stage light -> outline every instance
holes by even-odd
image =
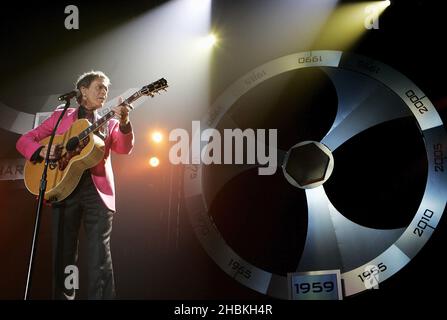
[[[384,10],[391,5],[391,2],[388,0],[384,0],[386,1],[378,1],[369,3],[369,6],[374,6],[379,14],[383,13]]]
[[[202,38],[200,42],[200,46],[205,49],[209,49],[213,47],[217,44],[218,40],[217,36],[215,34],[211,33],[205,37]]]
[[[391,3],[389,0],[384,1],[371,1],[343,4],[337,7],[328,18],[325,25],[322,29],[314,44],[315,48],[327,48],[341,50],[349,50],[368,30],[375,29],[379,29],[379,17]]]
[[[163,136],[161,132],[159,131],[154,131],[151,135],[151,137],[152,141],[156,143],[160,143],[163,139]]]
[[[159,166],[160,162],[158,158],[156,157],[151,157],[149,161],[149,163],[151,167],[155,167]]]
[[[383,1],[382,6],[385,8],[391,5],[391,1],[387,0],[385,1]]]

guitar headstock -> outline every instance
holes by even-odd
[[[150,84],[143,87],[140,91],[143,95],[147,95],[152,96],[162,90],[166,90],[166,89],[168,86],[167,80],[163,78],[160,79]]]

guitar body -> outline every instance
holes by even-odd
[[[78,184],[82,175],[85,170],[95,166],[103,159],[104,153],[104,141],[93,133],[90,133],[87,139],[81,142],[77,149],[72,152],[67,152],[64,146],[62,150],[62,159],[49,166],[47,172],[47,184],[44,199],[52,201],[61,201],[71,194]],[[44,167],[44,161],[34,163],[30,161],[26,161],[24,169],[24,179],[26,187],[31,193],[37,195],[39,194],[40,182]],[[70,138],[78,136],[84,130],[90,126],[90,122],[85,119],[79,119],[73,123],[69,129],[64,134],[54,136],[53,145],[60,144],[65,146]],[[43,145],[49,144],[50,136],[39,142]]]

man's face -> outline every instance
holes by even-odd
[[[83,103],[85,108],[91,110],[95,110],[103,106],[107,98],[108,88],[105,84],[105,80],[101,78],[98,78],[91,82],[89,88],[82,87],[81,92],[83,96]]]

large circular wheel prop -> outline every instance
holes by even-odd
[[[270,150],[278,153],[278,170],[291,185],[304,190],[307,203],[308,224],[304,247],[295,270],[289,272],[308,272],[326,270],[339,270],[343,281],[343,296],[349,296],[366,290],[365,273],[369,266],[377,266],[378,282],[384,281],[404,267],[418,252],[432,235],[445,209],[447,194],[447,181],[444,166],[447,137],[442,121],[433,105],[420,89],[403,75],[386,65],[362,56],[336,51],[311,51],[289,55],[269,62],[251,71],[231,85],[215,102],[201,122],[201,131],[231,122],[236,128],[235,121],[227,113],[236,102],[248,92],[267,80],[288,72],[306,68],[323,70],[334,83],[339,99],[335,118],[331,127],[321,141],[296,141],[295,146],[310,145],[309,149],[319,147],[331,157],[335,150],[352,138],[375,126],[405,117],[412,117],[425,147],[427,170],[426,181],[421,199],[416,212],[411,212],[411,221],[405,228],[368,228],[351,220],[335,207],[329,198],[324,184],[331,172],[337,168],[337,161],[332,161],[325,177],[318,183],[313,182],[304,187],[287,172],[287,161],[295,150],[292,146],[289,150]],[[240,283],[260,293],[283,299],[290,298],[290,281],[286,275],[271,272],[255,265],[238,254],[227,242],[209,212],[210,204],[205,194],[204,164],[192,164],[185,167],[184,180],[184,190],[185,202],[192,226],[204,249],[221,269]],[[354,93],[346,89],[353,76],[376,85],[382,89],[369,93],[374,99],[351,102]],[[220,183],[221,187],[231,178],[254,166],[241,166],[240,172],[236,171]],[[195,138],[200,140],[200,132],[194,132]]]

